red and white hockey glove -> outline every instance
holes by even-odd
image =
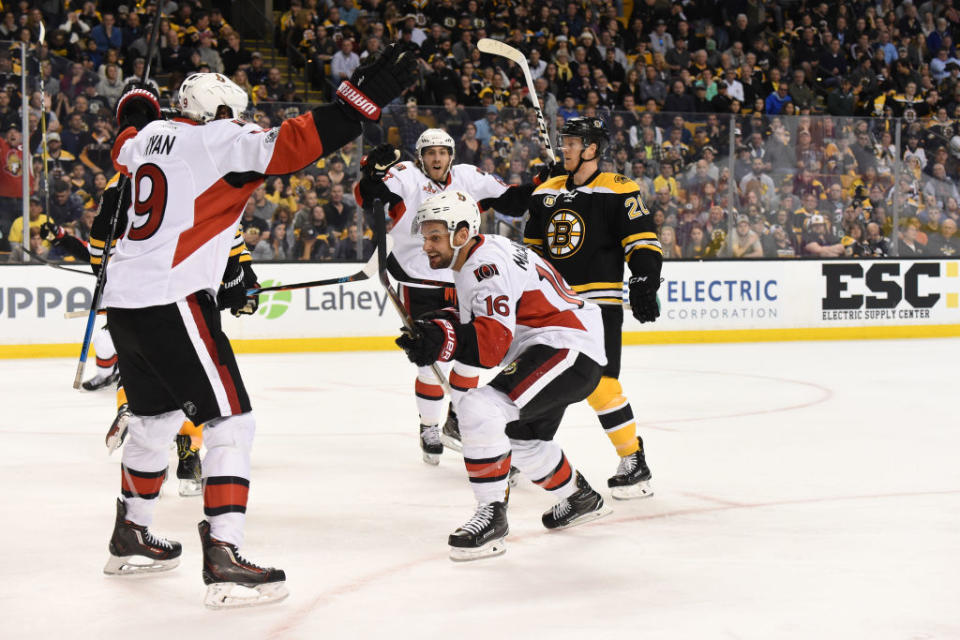
[[[447,362],[455,358],[458,343],[455,324],[445,319],[436,318],[416,320],[412,329],[402,329],[402,334],[395,343],[405,351],[409,360],[418,366],[428,366],[436,362]]]

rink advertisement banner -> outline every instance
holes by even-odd
[[[625,343],[637,343],[960,335],[960,279],[957,261],[890,261],[756,261],[666,262],[659,294],[662,315],[656,323],[640,325],[626,310]],[[338,350],[390,348],[401,321],[377,279],[345,284],[263,294],[257,314],[238,318],[223,314],[224,327],[240,351]],[[0,355],[11,357],[38,355],[73,355],[82,338],[86,318],[65,319],[63,314],[88,309],[95,282],[93,276],[40,266],[1,266],[0,271]],[[356,272],[360,264],[265,264],[255,266],[262,286],[267,286],[336,277]]]

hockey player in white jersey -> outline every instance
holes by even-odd
[[[416,145],[417,162],[400,161],[400,151],[388,144],[378,146],[362,161],[363,177],[355,187],[355,197],[361,207],[378,199],[386,206],[393,223],[390,233],[395,243],[387,264],[390,275],[399,283],[398,291],[413,319],[454,303],[453,273],[448,269],[431,269],[421,248],[422,240],[412,232],[413,218],[421,203],[432,195],[453,190],[466,192],[480,202],[483,209],[491,208],[520,215],[524,212],[534,187],[549,176],[550,167],[545,167],[531,185],[508,186],[498,177],[469,164],[454,164],[455,142],[448,133],[440,129],[428,129],[421,134]],[[456,450],[460,449],[456,410],[460,397],[468,390],[478,385],[479,369],[459,361],[443,368],[450,371],[449,382],[453,394],[449,413],[441,434],[439,426],[443,410],[444,390],[430,366],[418,367],[415,390],[420,418],[420,440],[424,461],[436,465],[445,445]],[[451,283],[448,287],[437,286],[438,283]]]
[[[121,466],[122,492],[105,573],[121,574],[162,571],[178,565],[182,545],[156,536],[149,531],[167,463],[167,449],[185,414],[196,424],[205,424],[204,519],[199,526],[203,555],[203,580],[208,586],[205,604],[215,608],[263,604],[287,597],[283,570],[259,567],[240,556],[250,479],[250,451],[256,424],[229,340],[220,328],[218,307],[240,308],[245,303],[247,286],[241,268],[225,276],[235,231],[248,196],[267,176],[294,172],[360,135],[362,119],[379,120],[379,111],[413,81],[415,62],[393,45],[374,61],[357,69],[338,89],[336,104],[324,105],[267,131],[239,119],[247,106],[247,95],[226,77],[215,73],[190,75],[180,87],[178,102],[180,117],[122,132],[114,149],[115,165],[132,180],[132,194],[127,223],[109,261],[103,298],[132,414]]]
[[[459,303],[457,309],[446,309],[420,319],[396,341],[418,367],[453,360],[488,369],[508,362],[488,385],[467,391],[458,404],[464,461],[478,505],[475,514],[448,538],[452,560],[470,560],[503,553],[508,527],[506,513],[510,464],[559,499],[541,518],[548,529],[565,528],[606,515],[610,510],[553,439],[567,406],[586,398],[600,379],[606,361],[601,314],[597,306],[578,297],[549,264],[531,250],[500,236],[479,234],[480,214],[476,202],[465,192],[449,190],[426,200],[417,211],[415,225],[422,237],[422,247],[432,269],[452,269]]]

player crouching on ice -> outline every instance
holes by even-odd
[[[421,203],[413,225],[423,238],[423,248],[433,269],[452,268],[459,307],[421,316],[396,342],[418,366],[454,360],[487,369],[508,363],[488,385],[468,390],[458,405],[465,466],[478,504],[475,514],[449,537],[450,557],[457,562],[502,554],[508,529],[506,513],[510,464],[560,499],[555,506],[543,514],[542,523],[549,529],[566,528],[610,513],[602,498],[575,469],[553,439],[567,406],[585,399],[599,382],[604,364],[603,326],[599,307],[576,296],[556,271],[534,252],[503,237],[479,235],[480,213],[475,199],[461,191],[446,191]]]
[[[374,60],[356,69],[351,79],[340,84],[335,104],[321,105],[268,131],[239,119],[249,103],[246,92],[219,73],[195,73],[184,80],[178,92],[179,118],[152,121],[138,132],[132,126],[120,134],[114,148],[114,162],[125,175],[131,176],[132,191],[128,218],[107,266],[103,302],[131,412],[121,466],[122,494],[117,510],[105,573],[121,575],[168,570],[180,563],[181,544],[155,535],[149,530],[167,465],[168,447],[185,414],[195,423],[204,424],[207,453],[203,461],[204,519],[199,526],[203,558],[202,576],[207,588],[205,604],[212,608],[260,605],[287,597],[284,570],[259,567],[240,556],[251,473],[251,449],[257,424],[229,340],[220,326],[218,306],[235,309],[245,305],[249,287],[239,266],[225,276],[239,219],[250,194],[270,175],[292,174],[361,135],[363,120],[379,120],[381,109],[414,82],[415,60],[393,44]]]

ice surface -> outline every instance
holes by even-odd
[[[202,517],[200,498],[179,498],[175,479],[165,485],[154,529],[185,544],[182,566],[166,575],[116,579],[102,575],[119,482],[119,454],[108,457],[102,440],[114,414],[113,392],[79,393],[70,388],[74,362],[67,360],[0,360],[3,383],[0,453],[3,568],[0,635],[5,638],[763,638],[960,638],[960,430],[956,387],[960,340],[662,346],[626,348],[622,381],[642,425],[656,496],[647,500],[612,503],[614,515],[569,531],[546,532],[539,515],[553,503],[545,492],[525,481],[512,494],[506,555],[457,565],[447,559],[446,536],[473,513],[473,502],[459,455],[447,451],[438,468],[420,462],[412,368],[398,352],[240,356],[240,365],[258,417],[245,553],[252,561],[286,568],[291,597],[280,605],[225,613],[204,610],[197,523]],[[557,437],[571,460],[602,493],[618,461],[586,403],[571,408]]]

